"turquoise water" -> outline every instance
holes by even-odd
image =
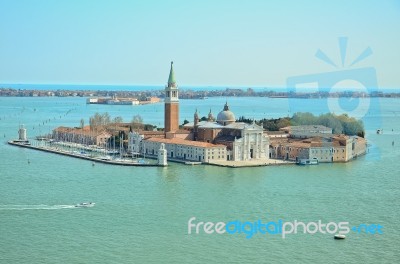
[[[363,120],[367,128],[367,138],[370,143],[369,154],[347,164],[324,164],[306,167],[286,166],[234,169],[206,166],[188,166],[172,163],[166,168],[119,167],[97,164],[93,167],[91,162],[0,144],[0,263],[338,263],[394,263],[400,260],[399,203],[400,112],[398,99],[380,99],[373,103]],[[30,137],[47,132],[58,125],[77,126],[82,116],[86,119],[95,112],[107,111],[113,116],[120,115],[128,122],[136,114],[141,114],[145,122],[163,126],[163,105],[127,106],[85,105],[85,98],[0,98],[0,137],[5,140],[15,138],[19,124],[25,124]],[[244,235],[187,234],[187,222],[193,215],[200,221],[228,222],[232,220],[253,221],[261,219],[265,222],[281,219],[285,221],[347,221],[354,225],[365,223],[382,225],[384,234],[378,235],[349,233],[344,241],[335,241],[331,235],[322,234],[308,235],[304,234],[290,235],[284,240],[279,236],[258,234],[247,240]],[[318,114],[326,108],[326,100],[247,98],[228,98],[231,109],[236,115],[256,118],[286,116],[300,109]],[[202,115],[206,115],[211,107],[215,116],[221,109],[227,98],[212,98],[205,100],[181,100],[181,121],[192,118],[196,106]],[[96,206],[88,209],[74,208],[73,205],[83,201],[96,201]],[[384,128],[381,136],[375,133],[376,128]]]

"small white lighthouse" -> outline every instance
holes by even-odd
[[[26,128],[24,128],[24,125],[20,125],[20,127],[18,131],[19,136],[19,140],[22,141],[27,141],[27,135]]]
[[[167,162],[167,150],[165,148],[165,144],[163,143],[162,142],[159,150],[158,153],[158,165],[162,166],[166,166],[168,165]]]

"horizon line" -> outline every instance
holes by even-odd
[[[199,85],[190,84],[186,85],[177,85],[181,88],[240,88],[245,89],[249,88],[260,89],[297,89],[301,90],[308,89],[312,89],[315,93],[315,89],[330,89],[333,87],[317,87],[319,88],[311,87],[297,87],[299,88],[293,87],[278,86],[250,85]],[[3,87],[6,85],[18,86],[19,85],[44,85],[49,86],[47,85],[64,86],[115,86],[119,87],[128,86],[133,86],[156,87],[160,87],[160,89],[164,89],[165,85],[151,84],[106,84],[84,83],[0,83],[0,88],[12,88],[10,87]],[[388,87],[383,87],[365,88],[368,89],[376,90],[383,89],[390,89],[388,90],[396,89],[400,89],[400,87],[395,87],[392,86]],[[344,89],[359,89],[353,87],[343,88]]]

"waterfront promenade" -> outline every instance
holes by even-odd
[[[292,161],[283,160],[271,159],[250,159],[252,160],[236,161],[224,161],[212,162],[208,163],[208,164],[216,166],[227,167],[234,168],[253,167],[268,166],[289,165],[293,165],[296,163]]]
[[[205,165],[207,165],[223,167],[236,168],[254,167],[269,166],[292,165],[293,165],[297,164],[293,161],[273,159],[250,159],[252,160],[236,161],[224,161],[204,162],[200,164]],[[190,161],[181,159],[173,158],[168,157],[168,161],[171,162],[180,163],[192,166],[196,166],[199,164],[190,164]],[[152,159],[157,159],[156,155],[146,154],[146,157]]]

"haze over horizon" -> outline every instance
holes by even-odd
[[[361,1],[263,1],[259,0],[245,1],[126,1],[46,1],[42,0],[22,1],[1,0],[0,5],[0,33],[2,37],[0,44],[0,83],[5,84],[40,84],[147,85],[166,85],[171,60],[173,61],[179,86],[285,87],[287,77],[367,67],[376,68],[379,87],[388,88],[400,88],[400,78],[397,73],[400,66],[400,35],[398,31],[400,24],[400,1],[369,2]],[[353,65],[349,65],[369,46],[373,54]],[[339,37],[348,37],[344,61],[338,41]],[[321,50],[337,67],[331,65],[315,57],[317,50]]]

